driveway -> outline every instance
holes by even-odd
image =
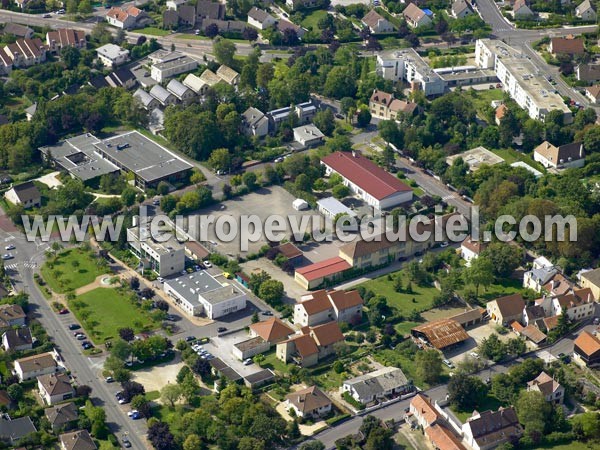
[[[58,175],[61,173],[57,171],[44,175],[33,181],[37,181],[46,185],[51,189],[56,188],[60,186],[62,186],[62,182],[58,179]]]

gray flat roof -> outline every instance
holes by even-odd
[[[223,287],[219,282],[206,271],[202,270],[191,274],[182,275],[174,279],[169,280],[164,282],[166,283],[182,297],[191,304],[196,305],[200,305],[199,295],[206,299],[209,292],[218,291]]]
[[[134,173],[147,182],[150,182],[164,178],[182,171],[189,170],[192,166],[161,146],[136,131],[130,132],[107,139],[100,143],[96,144],[96,148],[119,165]]]
[[[53,159],[59,164],[75,176],[84,181],[92,179],[105,174],[116,172],[120,169],[110,162],[104,159],[96,151],[95,144],[100,142],[96,137],[87,133],[60,142],[54,145],[42,147],[39,150],[46,155],[50,152]]]

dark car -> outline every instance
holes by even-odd
[[[186,342],[192,342],[196,340],[196,337],[194,336],[189,336],[185,338]]]
[[[59,314],[64,315],[69,313],[69,310],[65,308],[64,308],[60,310],[59,313]]]
[[[81,328],[79,324],[70,324],[69,326],[69,330],[77,330]]]
[[[273,314],[273,312],[268,310],[264,311],[261,313],[266,316],[272,316]]]
[[[220,332],[224,332],[228,330],[227,329],[226,327],[218,327],[217,330],[220,334]]]

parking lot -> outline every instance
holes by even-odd
[[[215,223],[222,216],[230,216],[237,222],[238,231],[240,228],[240,216],[245,215],[257,215],[263,224],[269,216],[277,215],[282,217],[310,215],[315,214],[314,210],[297,211],[293,209],[292,203],[296,198],[279,186],[272,186],[268,188],[263,188],[242,197],[228,200],[212,207],[203,209],[192,215],[189,223],[193,225],[194,215],[199,228],[197,238],[201,241],[206,241],[199,233],[204,232],[210,244],[214,245],[214,250],[229,256],[247,253],[240,250],[240,234],[231,232],[234,237],[230,242],[226,242],[222,239],[217,238],[215,231]],[[248,253],[254,253],[267,243],[263,232],[261,237],[255,242],[250,242],[248,246]],[[213,216],[215,221],[208,226],[205,220],[200,220],[200,216],[209,216]],[[288,239],[291,235],[291,227],[286,219],[286,229],[282,232]],[[229,229],[226,224],[225,231],[229,234]]]

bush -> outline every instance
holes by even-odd
[[[356,409],[361,410],[365,409],[365,405],[357,401],[353,398],[349,392],[343,392],[342,397],[345,401],[351,405]]]
[[[329,426],[333,426],[347,419],[352,416],[349,414],[340,414],[342,415],[335,416],[326,420],[326,422]]]

